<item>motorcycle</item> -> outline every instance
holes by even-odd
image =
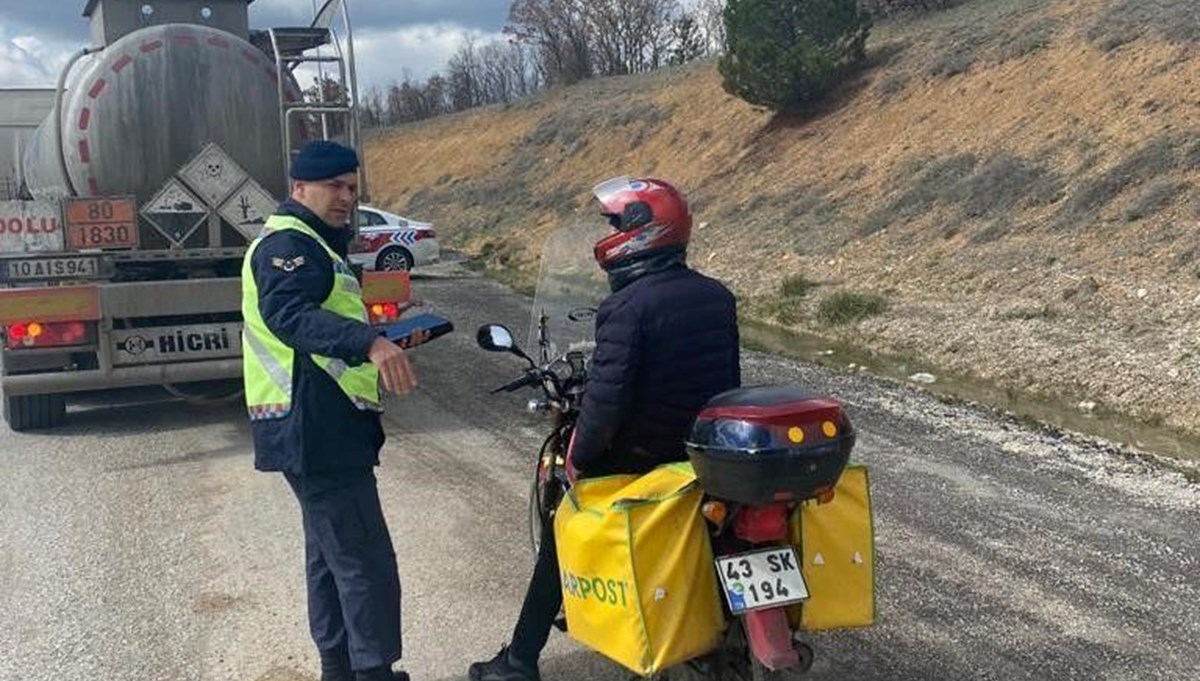
[[[788,519],[798,503],[828,497],[854,445],[854,431],[839,404],[784,385],[740,389],[715,397],[694,422],[686,444],[706,499],[700,509],[708,524],[716,570],[725,593],[726,634],[718,649],[671,669],[658,677],[678,681],[697,679],[780,681],[807,672],[813,664],[814,649],[792,629],[787,609],[809,597],[795,549],[789,544]],[[537,347],[536,360],[519,347],[508,327],[486,324],[477,331],[477,344],[486,351],[513,353],[527,363],[522,375],[491,393],[537,388],[542,394],[528,403],[529,411],[548,415],[551,427],[536,457],[529,498],[528,522],[532,549],[537,552],[543,527],[550,522],[571,485],[566,469],[567,454],[586,386],[598,303],[609,293],[605,277],[591,258],[590,246],[608,232],[598,228],[577,226],[563,229],[550,236],[543,253],[527,347]],[[773,450],[793,452],[810,428],[796,426],[799,422],[817,424],[817,455],[775,457],[766,468],[761,465]]]

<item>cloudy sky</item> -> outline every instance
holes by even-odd
[[[348,0],[355,31],[360,83],[365,89],[373,85],[383,87],[407,74],[422,80],[443,67],[467,34],[482,42],[498,36],[506,20],[511,0]],[[20,87],[53,86],[60,67],[70,55],[89,42],[88,22],[80,16],[87,0],[0,0],[0,87]],[[257,0],[250,5],[250,21],[253,28],[307,25],[323,0]],[[151,3],[171,0],[145,0]]]

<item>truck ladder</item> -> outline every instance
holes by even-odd
[[[343,54],[341,45],[329,28],[315,27],[280,27],[267,30],[276,70],[285,177],[289,176],[294,155],[298,150],[293,132],[304,119],[314,115],[320,117],[319,136],[322,140],[342,136],[341,141],[360,152],[360,126],[352,48],[348,60]],[[302,97],[297,101],[289,101],[285,86],[294,80],[292,73],[300,65],[305,63],[328,64],[336,65],[336,79],[323,71],[317,86],[317,102],[306,102]],[[365,200],[367,195],[365,169],[360,165],[360,196]],[[333,55],[322,55],[318,49],[326,45],[333,45]],[[331,125],[331,118],[342,121],[341,135]],[[334,93],[326,93],[325,78],[331,78]],[[334,98],[326,100],[327,94],[332,94]]]

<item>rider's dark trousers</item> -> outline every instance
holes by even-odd
[[[541,542],[538,555],[519,618],[515,627],[508,653],[518,661],[535,669],[542,650],[546,644],[555,619],[562,605],[561,580],[552,523],[544,523],[542,530]]]
[[[320,651],[333,651],[344,646],[348,649],[352,669],[363,670],[390,665],[401,658],[400,586],[394,549],[381,508],[373,469],[364,469],[309,476],[285,475],[300,504],[305,537],[309,624],[314,643]]]

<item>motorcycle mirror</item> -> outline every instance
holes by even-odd
[[[505,326],[498,324],[489,324],[481,326],[478,330],[476,337],[478,345],[484,350],[496,352],[509,352],[525,359],[532,364],[532,361],[515,343],[510,330]]]
[[[477,342],[480,347],[489,351],[511,351],[516,347],[511,333],[507,327],[497,324],[488,324],[480,327],[477,332]]]

